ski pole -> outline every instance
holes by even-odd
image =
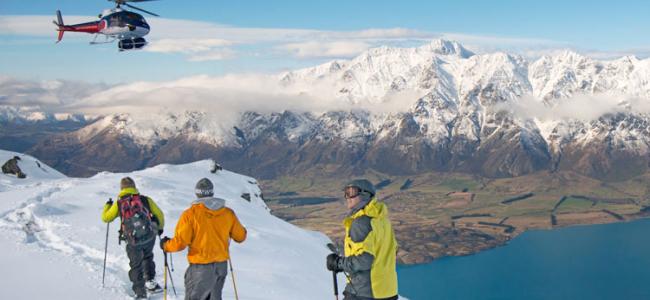
[[[164,300],[167,300],[167,267],[166,269],[167,263],[167,254],[163,249],[164,257],[164,266],[165,264],[164,271]]]
[[[169,275],[170,280],[172,287],[173,291],[175,296],[177,296],[174,283],[173,280],[173,276],[170,270]],[[169,272],[169,266],[166,267]],[[170,256],[171,258],[171,255]]]
[[[332,271],[333,277],[333,282],[335,298],[337,300],[339,299],[338,294],[338,288],[337,275],[335,271]]]
[[[333,285],[334,289],[335,299],[338,300],[338,288],[337,275],[336,271],[332,271],[333,277]],[[328,243],[327,246],[330,250],[331,252],[336,254],[339,255],[338,251],[339,252],[337,247],[332,243]]]
[[[103,266],[102,284],[102,288],[104,288],[105,278],[106,261],[107,257],[107,248],[109,233],[109,229],[110,223],[111,222],[107,223],[106,237],[105,244],[105,252]],[[109,198],[109,202],[112,202],[112,198]]]
[[[331,252],[340,256],[342,255],[340,252],[338,247],[332,243],[328,243],[327,246],[330,250]],[[348,281],[350,287],[354,290],[355,294],[359,294],[358,293],[349,275],[349,274],[344,271],[343,272],[343,273],[346,277]],[[334,286],[336,297],[337,300],[338,300],[338,283],[336,279],[336,275],[335,272],[333,276],[334,280]]]
[[[171,272],[174,272],[173,257],[172,253],[170,253],[170,260]]]
[[[235,299],[238,300],[239,300],[236,285],[234,271],[232,265],[231,259],[229,258],[228,257],[228,261],[230,268],[231,276],[233,284],[235,295]]]

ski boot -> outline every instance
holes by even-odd
[[[146,281],[145,286],[146,289],[148,294],[154,294],[161,293],[163,290],[161,286],[154,280],[148,280],[150,281]]]

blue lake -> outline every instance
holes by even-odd
[[[624,299],[650,299],[650,219],[631,222],[599,225],[578,226],[552,230],[540,230],[525,232],[505,246],[463,257],[449,257],[440,259],[428,264],[398,267],[399,293],[412,300],[427,299]]]

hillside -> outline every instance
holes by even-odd
[[[3,298],[12,299],[125,299],[130,285],[127,275],[128,261],[123,246],[117,243],[118,222],[111,223],[110,230],[105,288],[101,288],[102,271],[106,226],[100,219],[101,208],[106,200],[117,195],[121,176],[132,176],[141,192],[153,198],[166,214],[165,234],[170,236],[180,214],[194,199],[193,192],[195,182],[202,177],[208,177],[215,183],[215,195],[226,199],[226,205],[234,210],[248,230],[248,239],[244,244],[231,244],[231,252],[240,299],[332,299],[332,277],[324,265],[329,239],[322,234],[301,229],[272,216],[261,198],[261,192],[255,179],[224,170],[214,174],[210,174],[211,160],[182,165],[161,165],[137,172],[116,174],[103,172],[90,178],[68,178],[46,166],[37,167],[33,158],[23,154],[0,150],[0,160],[18,155],[23,158],[19,165],[29,175],[27,179],[19,179],[4,174],[0,175],[0,246],[4,249],[0,258],[0,263],[6,271],[0,282]],[[169,299],[183,299],[183,273],[187,266],[186,251],[174,255],[174,281],[179,295]],[[156,247],[154,251],[158,278],[162,282],[162,252]],[[233,298],[233,287],[229,277],[223,293],[227,300]],[[243,193],[250,193],[250,202],[242,198]]]

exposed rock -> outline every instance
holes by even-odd
[[[23,173],[23,172],[18,165],[18,161],[21,161],[20,157],[16,156],[14,156],[14,157],[5,162],[2,166],[2,172],[5,174],[10,174],[15,175],[19,178],[22,179],[26,178],[26,174]]]

